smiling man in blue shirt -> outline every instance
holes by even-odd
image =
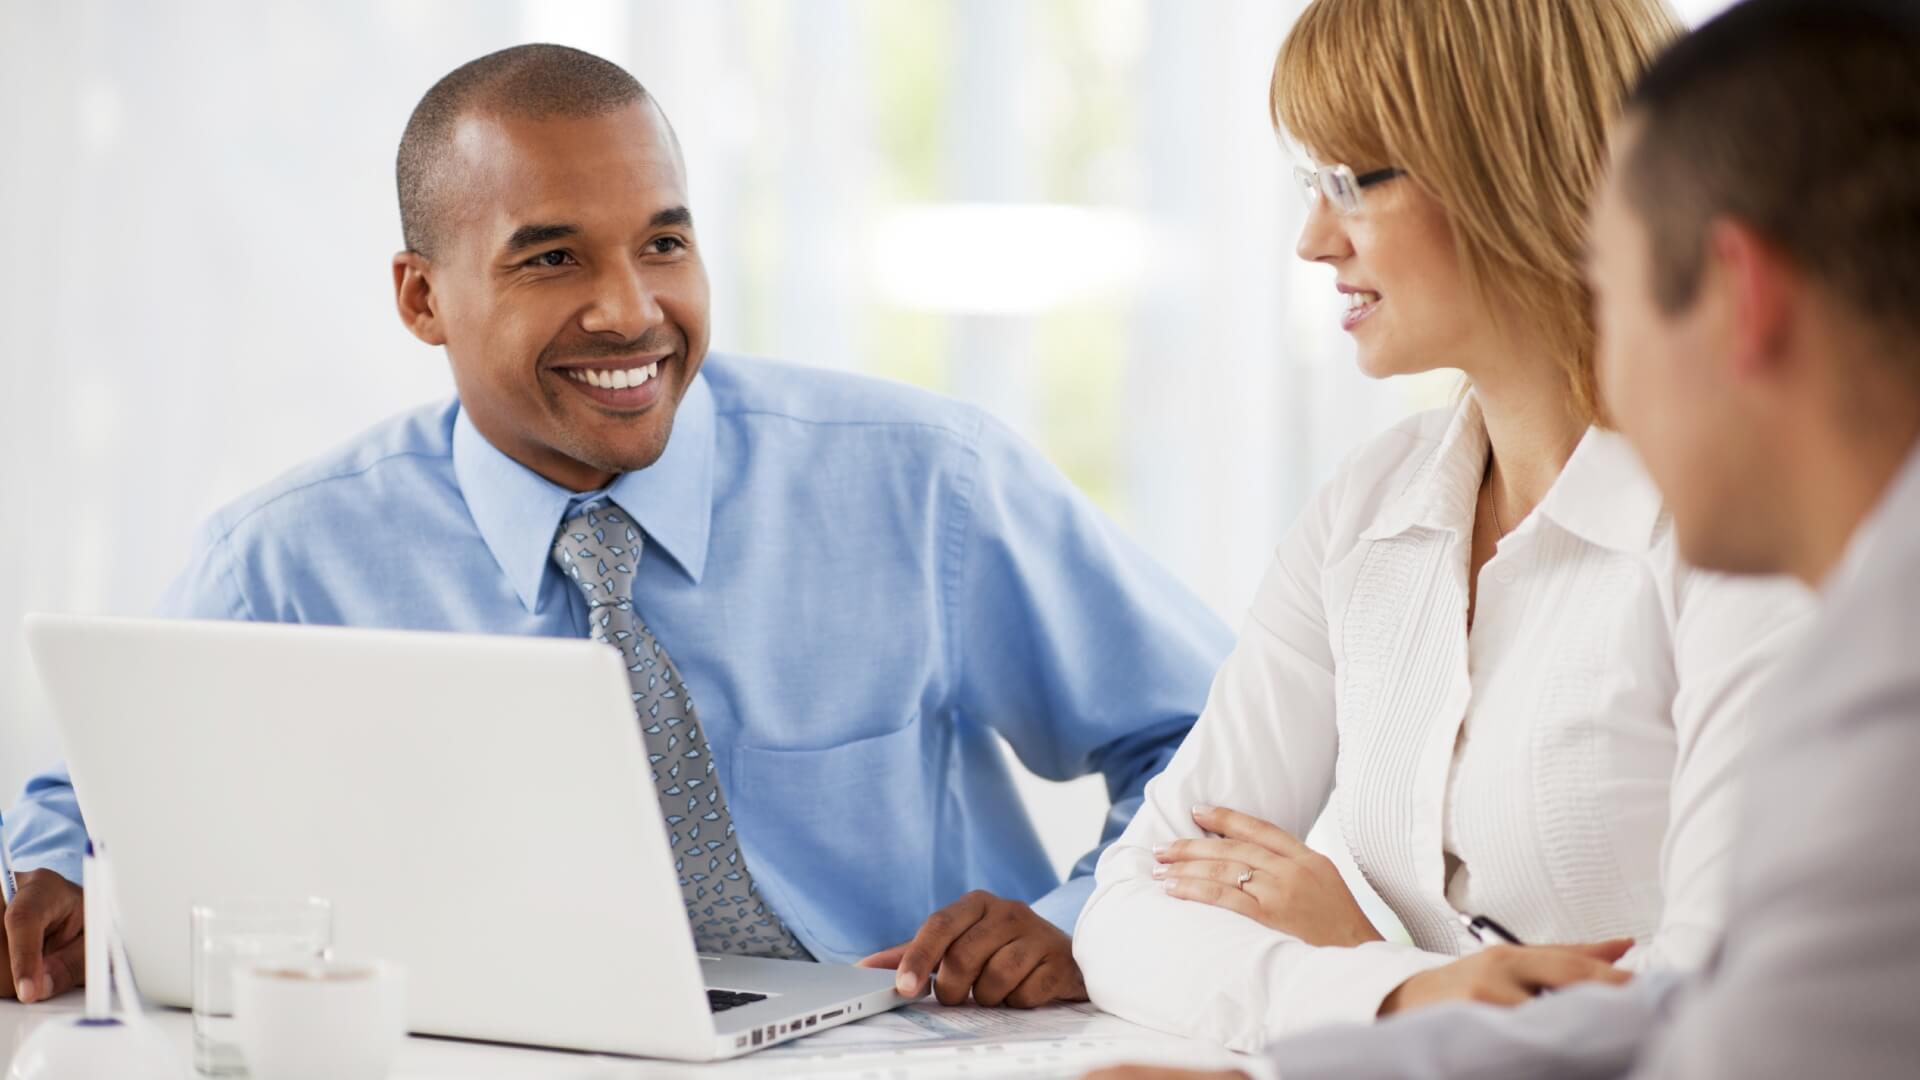
[[[708,353],[708,292],[677,144],[664,115],[628,73],[585,52],[525,45],[478,59],[447,76],[418,104],[400,148],[398,178],[406,249],[392,262],[399,313],[414,336],[447,349],[459,397],[392,420],[216,514],[161,609],[175,616],[551,636],[586,636],[605,583],[574,580],[560,569],[585,514],[624,513],[640,526],[619,606],[621,641],[652,636],[670,684],[684,680],[690,746],[705,746],[744,858],[768,953],[898,966],[904,992],[1023,1006],[1085,997],[1067,935],[1089,890],[1096,849],[1061,884],[1023,810],[997,739],[1003,737],[1031,770],[1057,780],[1100,771],[1113,801],[1100,842],[1115,837],[1200,710],[1229,632],[1028,447],[973,408],[890,384]],[[85,827],[64,769],[36,778],[8,821],[22,890],[4,918],[15,993],[30,1001],[63,991],[81,976],[78,865]],[[528,777],[529,798],[565,777]]]

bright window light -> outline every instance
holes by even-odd
[[[968,314],[1029,314],[1077,299],[1127,287],[1140,277],[1146,244],[1146,229],[1135,215],[1066,205],[995,203],[953,203],[904,207],[884,213],[875,226],[870,251],[870,270],[875,291],[889,302],[907,308]]]

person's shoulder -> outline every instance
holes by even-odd
[[[1769,679],[1760,758],[1769,772],[1758,784],[1774,788],[1795,782],[1816,754],[1828,771],[1848,773],[1850,797],[1881,819],[1920,823],[1920,787],[1911,782],[1920,757],[1920,666],[1913,662],[1913,642],[1920,637],[1920,606],[1912,599],[1920,589],[1920,547],[1910,527],[1920,514],[1920,502],[1897,533],[1882,529],[1869,552],[1852,552],[1821,591],[1815,617]]]
[[[711,354],[701,369],[711,388],[717,416],[749,422],[765,422],[825,429],[869,427],[888,428],[905,435],[965,444],[975,442],[990,425],[982,409],[927,390],[886,379],[735,354]]]
[[[355,529],[364,518],[386,512],[393,500],[421,490],[423,484],[450,483],[452,430],[458,406],[454,400],[422,406],[382,421],[332,449],[290,469],[274,479],[226,504],[212,515],[204,530],[206,540],[228,543],[236,537],[257,535],[272,522],[294,518],[316,528]]]
[[[1343,461],[1336,475],[1363,487],[1372,487],[1382,482],[1409,478],[1438,450],[1459,410],[1460,405],[1448,405],[1415,412],[1365,441]]]
[[[1314,508],[1328,519],[1333,534],[1355,537],[1414,486],[1439,450],[1461,406],[1453,405],[1418,411],[1367,439],[1341,460],[1326,483],[1319,489]]]

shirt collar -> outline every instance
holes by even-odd
[[[1565,530],[1597,546],[1628,553],[1644,552],[1653,546],[1664,511],[1662,498],[1629,444],[1621,434],[1595,427],[1588,430],[1540,506],[1540,512]]]
[[[1828,599],[1840,591],[1844,584],[1861,575],[1877,558],[1877,550],[1885,544],[1888,534],[1907,535],[1897,532],[1920,518],[1920,442],[1910,451],[1879,501],[1862,521],[1849,539],[1839,560],[1818,587],[1819,595]]]
[[[615,501],[643,527],[651,547],[658,547],[673,559],[697,585],[703,575],[711,531],[716,418],[711,392],[704,377],[697,375],[678,406],[665,452],[651,467],[619,475],[603,493],[576,493],[552,483],[496,448],[476,430],[463,406],[455,419],[452,449],[453,469],[470,514],[490,552],[527,610],[536,611],[555,533],[570,508],[598,494]]]
[[[1538,509],[1538,515],[1592,544],[1622,551],[1643,551],[1651,547],[1662,512],[1661,498],[1626,441],[1616,433],[1590,427]],[[1470,393],[1458,405],[1442,439],[1397,496],[1388,501],[1360,537],[1366,540],[1385,539],[1417,526],[1466,534],[1471,528],[1485,471],[1489,446],[1483,418],[1476,396]]]
[[[1480,487],[1485,474],[1489,444],[1478,400],[1471,392],[1457,405],[1442,439],[1397,494],[1386,501],[1372,523],[1359,535],[1362,540],[1377,540],[1399,535],[1416,526],[1461,533],[1470,531]]]

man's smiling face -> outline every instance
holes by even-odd
[[[664,117],[649,98],[598,115],[533,117],[476,112],[458,120],[449,150],[453,182],[442,196],[442,240],[421,272],[429,284],[430,330],[420,336],[445,343],[464,407],[478,430],[496,447],[550,480],[575,490],[597,489],[619,473],[649,467],[665,450],[677,408],[705,356],[708,343],[709,286],[695,241],[678,147]]]

